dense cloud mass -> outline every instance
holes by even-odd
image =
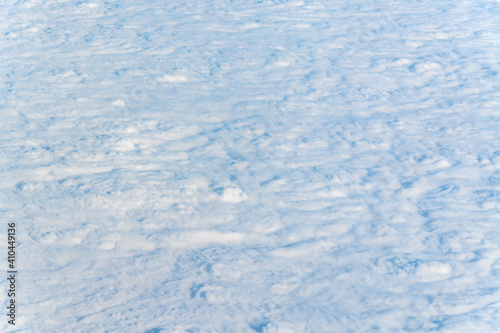
[[[0,5],[0,163],[1,177],[0,203],[5,226],[0,237],[7,244],[7,222],[16,221],[16,326],[8,323],[6,300],[1,332],[244,332],[273,333],[302,332],[500,332],[500,170],[499,1],[399,0],[212,0],[108,0],[69,1],[5,0]],[[2,297],[6,298],[11,282],[4,273]]]

